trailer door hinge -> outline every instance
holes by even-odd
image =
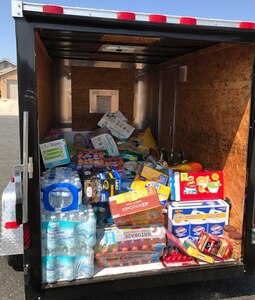
[[[252,244],[255,245],[255,228],[252,228],[251,241]]]

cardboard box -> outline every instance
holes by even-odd
[[[173,233],[176,237],[183,241],[191,237],[195,238],[199,238],[201,232],[204,231],[219,236],[223,235],[223,230],[224,226],[228,224],[229,214],[229,205],[225,201],[221,200],[212,200],[208,201],[179,202],[173,202],[169,203],[168,208],[168,227],[169,231]]]
[[[89,200],[88,201],[93,203],[102,202],[108,202],[110,197],[120,193],[122,188],[121,182],[121,178],[118,173],[117,171],[113,170],[112,171],[102,172],[101,172],[96,176],[98,177],[93,177],[89,179],[85,179],[84,182],[84,194],[85,200]]]
[[[109,198],[109,203],[112,216],[114,221],[117,226],[134,225],[145,224],[149,224],[163,221],[162,212],[162,207],[160,203],[156,188],[153,186],[150,187],[117,195]]]
[[[107,127],[111,132],[111,134],[119,139],[124,139],[124,140],[128,139],[133,132],[135,128],[130,125],[126,122],[124,118],[126,118],[119,112],[114,113],[108,112],[101,118],[97,125],[101,127]]]
[[[49,168],[66,164],[70,162],[70,158],[66,142],[64,139],[59,139],[57,140],[51,141],[44,143],[40,144],[40,149],[43,161],[45,168]]]
[[[158,262],[161,255],[166,244],[165,229],[162,224],[150,224],[152,225],[147,225],[123,227],[116,227],[116,226],[101,228],[97,229],[97,242],[95,248],[95,256],[100,267],[112,267],[116,266],[137,264],[144,263]]]
[[[167,185],[168,181],[168,175],[165,174],[148,166],[145,165],[142,170],[140,175],[145,178],[149,180],[155,181],[164,185]]]
[[[192,172],[174,172],[170,170],[169,173],[169,184],[171,188],[171,200],[179,201],[198,200],[223,199],[223,193],[224,189],[223,176],[223,171],[214,171]]]
[[[100,150],[105,150],[107,151],[109,156],[119,156],[119,152],[116,144],[113,138],[109,133],[109,130],[106,128],[101,128],[97,130],[90,133],[90,138],[93,145],[95,149]]]
[[[139,190],[139,189],[151,186],[153,186],[156,188],[159,198],[160,201],[162,205],[165,205],[168,199],[169,199],[170,191],[171,191],[170,187],[166,186],[154,181],[148,180],[141,176],[137,175],[132,183],[130,187],[133,190]]]

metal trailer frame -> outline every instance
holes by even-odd
[[[26,299],[59,299],[80,297],[84,295],[94,295],[107,292],[111,293],[134,289],[200,281],[238,276],[253,273],[255,266],[255,249],[253,233],[254,222],[255,172],[255,76],[253,72],[248,154],[247,167],[247,182],[244,215],[244,236],[243,243],[244,257],[243,262],[232,262],[211,266],[189,267],[182,269],[166,269],[154,272],[150,271],[133,274],[125,274],[79,281],[72,283],[58,283],[54,285],[43,285],[41,274],[41,250],[39,190],[39,165],[40,161],[38,143],[36,84],[35,55],[35,30],[41,28],[48,29],[85,32],[93,32],[109,34],[118,34],[142,36],[173,37],[187,40],[192,39],[220,42],[244,42],[255,43],[255,31],[247,29],[227,28],[211,26],[193,26],[174,24],[154,24],[142,21],[136,22],[102,18],[48,14],[39,12],[23,11],[23,18],[15,18],[16,26],[18,73],[20,120],[20,132],[21,142],[23,138],[22,128],[24,111],[29,112],[29,126],[28,131],[29,141],[28,152],[34,163],[33,178],[28,180],[28,224],[30,228],[31,247],[24,250],[24,271]],[[21,154],[24,151],[21,146]]]

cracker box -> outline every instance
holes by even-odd
[[[148,166],[145,165],[142,170],[140,175],[145,178],[149,180],[155,181],[164,185],[166,185],[168,181],[168,176],[165,174]]]
[[[144,224],[149,224],[163,221],[162,212],[162,208],[155,186],[150,186],[152,187],[142,188],[136,191],[133,191],[113,196],[109,198],[109,202],[112,218],[117,226],[135,225]]]
[[[182,241],[182,242],[190,237],[197,239],[199,238],[202,231],[207,232],[213,234],[217,236],[222,236],[224,226],[228,224],[229,214],[229,205],[225,201],[221,200],[211,200],[208,201],[172,202],[168,204],[168,228],[170,232]]]
[[[156,189],[161,203],[164,206],[169,198],[170,192],[170,187],[166,186],[154,181],[145,179],[144,177],[137,175],[132,183],[130,187],[132,190],[136,190],[147,187],[151,186],[155,186]]]
[[[222,199],[224,195],[223,193],[224,189],[223,178],[223,171],[214,171],[192,172],[174,172],[170,170],[169,173],[169,184],[171,188],[171,200],[176,201],[203,200],[218,199]]]

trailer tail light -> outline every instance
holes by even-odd
[[[186,17],[181,17],[180,20],[180,24],[192,25],[196,25],[197,24],[197,20],[196,18]]]
[[[127,20],[135,20],[136,18],[136,17],[135,13],[129,12],[119,12],[117,13],[117,17],[118,19]]]
[[[239,28],[246,29],[254,29],[255,27],[255,23],[251,22],[240,22],[239,24]]]
[[[166,23],[167,21],[167,17],[165,15],[161,15],[151,14],[153,15],[149,15],[149,21],[152,22],[159,22]]]
[[[6,229],[15,229],[19,228],[20,225],[15,222],[17,221],[9,221],[11,222],[6,222],[4,226]]]
[[[63,11],[63,7],[59,6],[51,5],[43,5],[43,12],[46,13],[61,14],[63,14],[64,10]]]
[[[24,248],[26,249],[30,248],[31,245],[30,232],[28,224],[26,223],[27,224],[23,224],[23,234],[24,244]]]

